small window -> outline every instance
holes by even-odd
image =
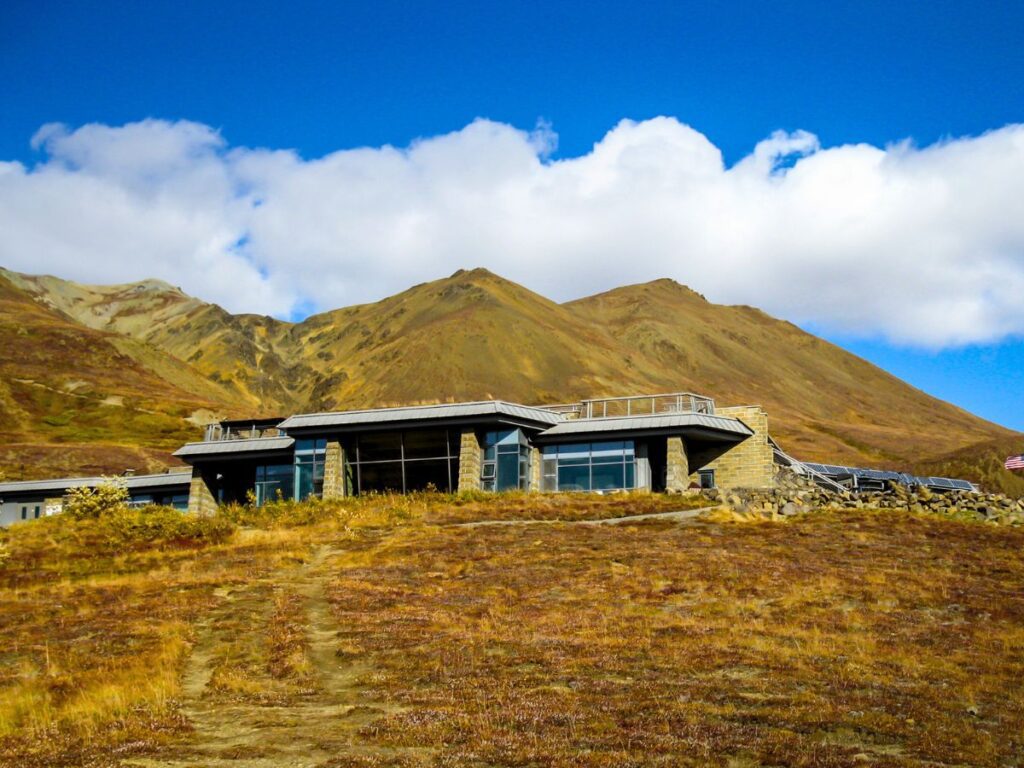
[[[715,472],[712,468],[711,470],[699,470],[699,480],[701,489],[711,489],[715,488]]]
[[[493,479],[495,476],[496,465],[492,462],[488,462],[483,464],[482,471],[482,479]]]
[[[21,519],[23,520],[27,520],[28,518],[28,508],[24,505],[21,510]]]
[[[34,516],[37,520],[40,516],[40,506],[35,506],[34,511]]]

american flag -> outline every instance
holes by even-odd
[[[1004,463],[1004,467],[1009,470],[1013,470],[1024,469],[1024,455],[1018,455],[1014,456],[1008,457]]]

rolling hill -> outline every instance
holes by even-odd
[[[27,479],[55,474],[117,472],[127,468],[156,471],[172,462],[170,454],[181,441],[194,438],[198,424],[218,413],[232,410],[230,393],[173,356],[130,337],[89,328],[36,301],[0,274],[0,446],[0,470],[10,479]]]
[[[582,397],[683,390],[709,394],[721,404],[761,403],[769,412],[773,433],[791,453],[802,458],[880,466],[955,466],[1000,488],[1018,480],[991,465],[992,446],[1012,444],[1015,433],[934,398],[844,350],[751,307],[716,305],[670,279],[629,286],[561,305],[487,271],[476,269],[417,286],[378,302],[333,310],[294,324],[258,315],[233,315],[156,280],[117,286],[86,286],[54,278],[1,272],[9,299],[1,312],[17,315],[0,328],[2,342],[19,326],[35,329],[59,325],[82,342],[63,351],[68,379],[87,381],[96,395],[140,404],[178,423],[153,431],[124,409],[103,411],[105,427],[82,432],[90,417],[65,403],[61,412],[79,445],[100,443],[125,449],[165,451],[178,436],[189,432],[196,413],[265,414],[495,397],[530,403],[564,402]],[[0,460],[10,475],[37,438],[64,439],[63,434],[32,430],[41,419],[53,418],[54,407],[25,411],[20,439]],[[116,381],[85,375],[102,356],[96,347],[115,350],[130,364]]]

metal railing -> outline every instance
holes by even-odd
[[[280,436],[285,433],[276,426],[263,425],[256,423],[246,426],[234,425],[226,426],[218,423],[207,425],[204,438],[205,442],[249,439]]]
[[[713,415],[715,411],[714,400],[708,397],[688,392],[590,399],[581,401],[580,418],[589,419],[681,413],[693,413]]]

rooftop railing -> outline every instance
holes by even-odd
[[[232,440],[239,440],[281,436],[285,433],[277,427],[277,420],[272,424],[255,422],[248,424],[239,424],[235,423],[225,424],[218,423],[207,425],[204,438],[205,442]]]
[[[583,400],[578,403],[540,406],[546,409],[560,414],[567,418],[589,419],[660,415],[678,413],[695,413],[713,415],[715,411],[713,398],[687,392],[675,393],[600,398]]]

